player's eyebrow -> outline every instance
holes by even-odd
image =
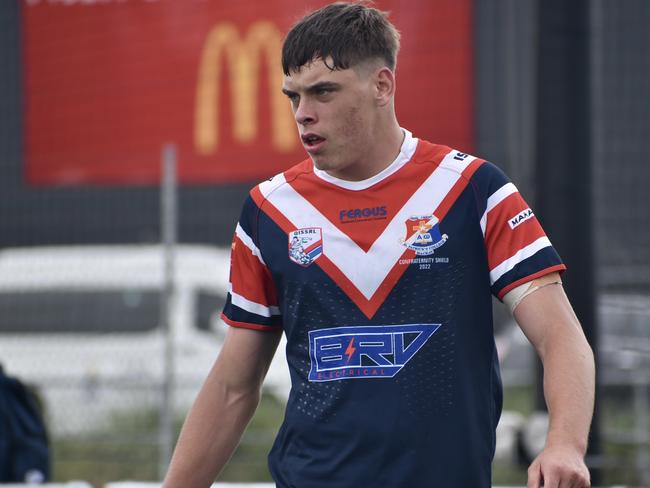
[[[325,81],[321,81],[323,82],[318,82],[314,84],[307,87],[305,91],[310,94],[314,94],[321,90],[325,90],[334,91],[340,89],[340,84],[333,82]]]
[[[282,93],[286,95],[286,96],[290,98],[298,95],[296,92],[289,90],[283,87],[282,89]]]
[[[315,94],[322,90],[335,91],[339,89],[341,85],[339,83],[327,81],[322,81],[309,86],[303,91],[308,94]],[[290,97],[298,95],[298,93],[283,87],[282,91],[286,96]]]

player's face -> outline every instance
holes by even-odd
[[[333,176],[349,180],[360,180],[369,177],[373,142],[373,129],[376,124],[376,106],[373,97],[373,78],[370,71],[361,69],[330,70],[322,60],[318,59],[284,77],[283,92],[287,95],[291,102],[301,141],[317,168],[326,171]]]

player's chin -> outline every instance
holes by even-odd
[[[324,157],[318,157],[320,155],[310,154],[310,158],[311,158],[316,168],[322,171],[328,171],[334,169],[334,165]]]

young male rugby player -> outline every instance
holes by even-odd
[[[308,159],[254,188],[246,201],[233,240],[231,288],[222,318],[231,326],[222,349],[186,421],[165,482],[165,488],[208,487],[231,456],[259,401],[261,385],[282,333],[286,334],[292,388],[283,422],[268,461],[278,488],[488,487],[502,393],[492,327],[491,295],[503,298],[544,362],[544,388],[551,418],[546,447],[530,467],[528,487],[589,487],[589,473],[583,461],[593,406],[594,388],[594,358],[561,285],[559,274],[565,268],[532,211],[506,176],[495,165],[447,147],[419,139],[398,124],[394,109],[395,73],[399,35],[384,13],[359,3],[336,3],[307,15],[290,30],[283,45],[284,86]]]

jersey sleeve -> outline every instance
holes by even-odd
[[[231,247],[231,256],[229,290],[221,318],[231,326],[266,331],[282,330],[281,314],[279,309],[276,289],[270,272],[260,252],[257,230],[257,218],[259,210],[249,195],[244,205],[241,216],[236,228]]]
[[[481,230],[483,234],[487,256],[491,289],[492,293],[501,300],[506,293],[518,286],[539,277],[556,271],[563,272],[566,268],[535,215],[515,186],[501,170],[491,163],[484,163],[473,176],[478,190],[478,200]]]

